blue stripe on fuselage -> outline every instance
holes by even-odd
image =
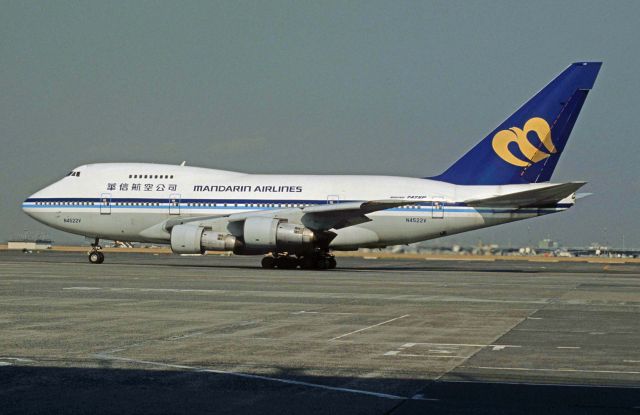
[[[169,209],[172,199],[120,198],[111,198],[108,206],[101,205],[102,198],[28,198],[21,207],[49,209],[54,208],[96,209],[102,207],[109,207],[113,209]],[[248,199],[180,199],[179,210],[275,210],[299,207],[294,205],[315,205],[330,204],[328,200],[286,200],[282,199],[272,200]],[[443,203],[439,201],[438,203],[443,205],[444,212],[454,213],[475,211],[479,212],[494,213],[536,213],[546,210],[552,210],[569,208],[573,204],[558,204],[554,206],[537,208],[533,207],[519,209],[509,208],[472,207],[463,202],[451,203]],[[417,202],[409,207],[400,207],[385,209],[387,211],[423,213],[433,207],[434,201]],[[157,203],[157,206],[147,205],[138,205],[142,203]],[[91,205],[73,204],[75,203],[94,203]],[[351,202],[355,201],[342,201],[337,204]],[[264,205],[262,206],[246,206],[248,205]],[[116,205],[122,202],[126,205]],[[265,205],[279,205],[277,206],[263,206]],[[35,203],[46,203],[41,205]]]

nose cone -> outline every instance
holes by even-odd
[[[47,215],[44,215],[47,205],[42,202],[44,199],[52,197],[50,190],[53,185],[48,186],[39,190],[25,199],[22,204],[22,209],[24,213],[36,220],[43,222],[42,217]]]
[[[35,218],[34,213],[35,215],[35,208],[36,204],[33,200],[35,195],[31,195],[26,199],[22,202],[22,206],[21,206],[24,213],[31,217]]]
[[[64,181],[66,177],[39,190],[25,199],[22,205],[22,209],[27,215],[40,222],[46,225],[54,227],[59,223],[58,217],[60,213],[60,207],[54,204],[55,199],[65,195],[68,189]]]
[[[22,209],[25,214],[29,216],[33,219],[45,225],[52,226],[51,221],[52,220],[51,213],[51,209],[47,209],[47,205],[43,203],[38,203],[38,198],[41,197],[38,192],[33,195],[29,196],[22,204]]]

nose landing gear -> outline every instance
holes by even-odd
[[[104,262],[104,254],[100,251],[102,248],[99,244],[99,238],[95,238],[95,242],[91,244],[92,249],[91,250],[88,255],[89,262],[93,264],[100,264]]]

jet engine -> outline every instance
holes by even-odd
[[[243,237],[239,238],[230,234],[212,231],[200,226],[190,225],[176,225],[171,230],[171,247],[173,252],[181,254],[201,254],[207,251],[232,251],[237,254],[263,254],[271,252],[288,252],[297,254],[313,250],[316,237],[313,231],[301,225],[284,222],[280,219],[265,217],[251,217],[244,220]]]
[[[201,254],[208,250],[213,251],[230,251],[235,249],[240,246],[241,242],[233,235],[207,230],[203,227],[186,225],[177,225],[172,228],[171,233],[171,247],[173,252],[183,254]]]
[[[280,219],[265,217],[250,217],[245,220],[243,233],[244,245],[237,253],[246,254],[260,254],[272,252],[285,252],[298,253],[312,250],[316,237],[313,231],[301,225],[284,222]]]

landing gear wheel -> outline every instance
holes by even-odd
[[[337,265],[337,261],[336,261],[335,257],[328,257],[329,265],[328,269],[335,269]]]
[[[337,263],[334,256],[327,252],[317,251],[306,254],[305,256],[291,255],[288,253],[282,253],[270,254],[264,257],[263,258],[261,264],[263,268],[268,269],[278,268],[279,269],[297,269],[298,267],[305,270],[324,270],[336,268]]]
[[[316,258],[313,256],[305,256],[300,259],[300,268],[306,270],[315,269],[316,262]]]
[[[298,259],[287,255],[283,256],[277,257],[276,264],[279,269],[296,269],[298,265]]]
[[[269,269],[274,269],[276,266],[276,258],[275,258],[271,256],[266,256],[262,258],[261,264],[262,268]]]
[[[337,263],[334,256],[327,252],[313,252],[315,253],[308,254],[302,257],[300,257],[298,261],[301,269],[309,270],[313,269],[318,270],[323,270],[332,269],[336,268]]]
[[[90,251],[88,258],[89,258],[89,262],[93,264],[100,264],[104,262],[104,255],[102,252],[96,251],[92,251],[91,253]]]
[[[329,269],[330,265],[330,263],[328,259],[324,257],[319,257],[316,263],[316,268],[320,270],[324,270]]]
[[[91,244],[92,250],[89,252],[88,257],[90,263],[95,264],[100,264],[104,262],[104,254],[100,251],[101,247],[99,244],[99,239],[100,238],[96,237],[94,243]]]

